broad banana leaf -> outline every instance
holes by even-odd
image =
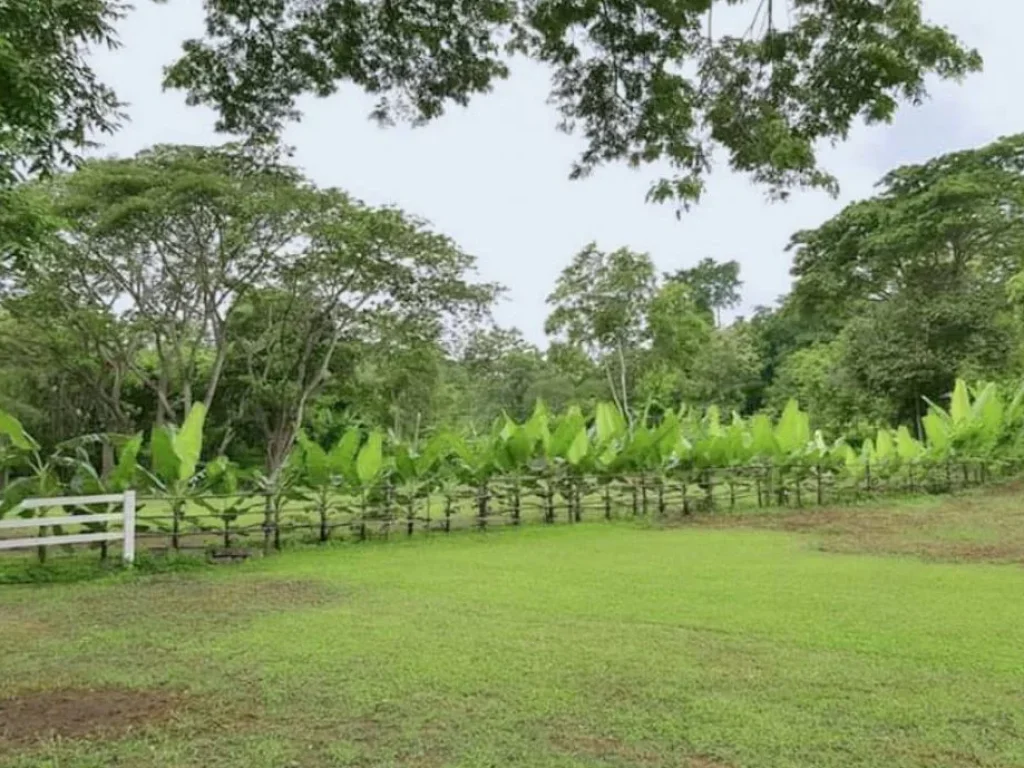
[[[589,448],[589,440],[587,431],[585,426],[581,426],[572,440],[565,454],[566,461],[573,467],[578,467],[588,454]]]
[[[327,452],[317,443],[309,437],[301,430],[297,436],[297,440],[300,452],[300,464],[304,482],[312,487],[322,487],[330,484],[332,475]]]
[[[573,405],[560,420],[550,439],[550,452],[547,458],[565,458],[580,429],[585,429],[586,421],[579,409]]]
[[[360,483],[364,487],[370,486],[378,477],[383,467],[382,436],[380,432],[375,430],[368,437],[366,442],[359,451],[356,462],[356,474]]]
[[[112,491],[122,491],[130,488],[133,484],[136,476],[138,455],[141,449],[144,434],[138,433],[125,443],[121,449],[117,464],[108,478],[107,485]]]
[[[442,432],[434,435],[426,444],[422,452],[416,459],[417,472],[422,476],[428,473],[440,464],[446,457],[450,449],[450,442],[447,434]]]
[[[598,445],[604,446],[615,440],[621,439],[627,431],[627,424],[622,414],[614,404],[602,402],[597,404],[595,412],[595,430]]]
[[[530,438],[536,443],[540,444],[545,459],[551,456],[551,446],[550,417],[546,407],[542,401],[538,400],[531,416],[523,426]]]
[[[16,417],[0,409],[0,435],[6,436],[10,441],[13,446],[21,450],[30,451],[35,450],[38,446],[36,442],[25,430]]]
[[[985,450],[989,450],[994,447],[1002,436],[1005,424],[1004,420],[1005,410],[1001,395],[994,383],[988,383],[975,401],[973,409],[973,416],[978,425],[981,447]]]
[[[173,443],[174,451],[179,458],[178,481],[187,482],[194,476],[201,453],[203,441],[203,430],[206,414],[206,407],[201,403],[197,403],[192,406],[180,430],[173,436]]]
[[[168,485],[176,483],[180,476],[180,459],[174,448],[175,436],[175,430],[173,426],[167,424],[153,428],[150,441],[150,456],[153,473],[161,480]]]
[[[358,427],[351,427],[343,434],[329,452],[327,457],[330,470],[333,474],[342,475],[350,484],[358,484],[358,477],[355,470],[355,460],[360,446],[361,436]]]
[[[909,462],[917,460],[923,452],[924,448],[910,433],[908,429],[905,425],[901,425],[898,429],[896,435],[896,448],[897,454],[902,461]]]
[[[922,424],[926,437],[928,449],[937,456],[943,456],[949,451],[951,442],[951,432],[950,425],[936,410],[931,410],[922,418]]]
[[[779,454],[779,447],[774,432],[773,426],[770,417],[762,412],[751,417],[750,426],[751,443],[750,449],[753,456],[764,459],[773,459]]]
[[[783,454],[788,456],[804,451],[811,439],[809,420],[806,414],[800,410],[798,403],[794,398],[787,403],[774,432],[777,443]]]
[[[875,458],[878,462],[885,463],[891,462],[897,458],[896,447],[889,430],[883,428],[878,431],[874,447]]]
[[[949,414],[954,424],[958,426],[965,425],[971,421],[972,411],[968,389],[966,382],[962,379],[957,379],[951,399]]]

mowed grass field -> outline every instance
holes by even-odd
[[[1024,504],[1015,488],[958,498],[797,514],[712,518],[672,528],[602,523],[441,535],[295,551],[256,562],[186,573],[112,578],[77,584],[0,587],[0,764],[3,768],[112,766],[411,766],[424,768],[494,766],[673,766],[711,768],[814,766],[1023,766],[1024,755]]]

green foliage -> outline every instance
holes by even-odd
[[[14,417],[6,412],[0,411],[0,436],[6,437],[7,439],[14,448],[24,451],[30,451],[37,447],[34,440],[27,434],[19,421]]]
[[[385,123],[402,116],[418,123],[436,119],[450,103],[462,105],[509,74],[510,54],[523,55],[552,68],[552,94],[564,129],[581,132],[586,145],[571,174],[580,178],[607,162],[669,166],[671,175],[652,184],[648,198],[689,203],[699,198],[714,157],[726,156],[730,166],[782,195],[793,186],[837,187],[835,179],[817,164],[816,143],[846,137],[857,119],[880,123],[892,119],[900,101],[920,102],[929,74],[956,80],[981,67],[980,56],[943,28],[925,22],[919,0],[884,3],[853,1],[795,3],[784,25],[780,11],[757,0],[709,0],[667,3],[662,0],[572,3],[561,0],[497,0],[453,3],[439,0],[398,4],[374,0],[313,6],[299,0],[258,0],[241,5],[222,1],[206,3],[208,38],[186,42],[182,58],[167,70],[166,85],[187,90],[189,103],[211,105],[219,111],[219,129],[260,136],[279,133],[285,122],[298,116],[296,101],[302,94],[331,95],[346,81],[380,97],[373,116]],[[730,6],[750,21],[743,36],[718,32],[711,20]]]
[[[790,345],[806,348],[815,342],[826,342],[831,361],[826,373],[835,396],[830,410],[840,411],[828,421],[863,419],[917,423],[922,396],[935,400],[953,389],[956,377],[1014,378],[1020,376],[1020,327],[1011,278],[1021,270],[1018,255],[1024,247],[1024,135],[1008,136],[982,147],[940,156],[922,164],[902,167],[884,176],[874,197],[853,203],[818,228],[793,235],[795,285],[785,304]],[[785,378],[809,383],[810,370],[805,359],[789,363],[784,357],[779,368]],[[774,377],[783,398],[795,393],[792,382]]]
[[[370,433],[365,443],[359,451],[356,461],[356,475],[361,485],[365,487],[371,485],[379,476],[383,467],[383,437],[379,432],[375,431]]]
[[[76,160],[78,151],[92,145],[95,134],[111,132],[121,119],[120,106],[114,93],[98,81],[88,63],[86,51],[88,45],[116,46],[115,24],[129,7],[116,0],[17,0],[0,3],[0,81],[3,85],[3,97],[0,101],[0,189],[25,174],[51,172]]]
[[[161,425],[153,429],[150,442],[150,454],[154,474],[165,487],[185,488],[194,478],[201,451],[206,410],[202,403],[196,403],[192,407],[180,429],[170,424]]]
[[[721,311],[738,306],[741,298],[740,291],[742,283],[739,277],[740,265],[734,260],[719,263],[710,258],[704,258],[695,267],[679,270],[671,276],[670,280],[690,287],[697,307],[714,323],[721,324]]]
[[[661,475],[715,467],[751,465],[806,472],[815,467],[833,473],[838,481],[863,479],[869,465],[882,475],[919,462],[943,461],[954,452],[958,457],[991,459],[1018,455],[1017,436],[1024,425],[1024,394],[1018,393],[1009,403],[999,387],[990,383],[971,388],[959,381],[952,397],[954,417],[933,403],[921,421],[927,438],[919,442],[906,426],[878,429],[856,449],[841,438],[829,443],[822,430],[812,430],[810,414],[791,398],[776,421],[764,412],[745,419],[734,413],[726,426],[717,407],[702,412],[687,408],[662,413],[655,419],[649,413],[629,424],[620,409],[612,403],[599,402],[589,416],[576,406],[554,415],[539,401],[530,417],[520,423],[504,415],[489,433],[473,436],[438,432],[420,453],[416,445],[393,436],[387,442],[379,432],[371,432],[358,452],[353,486],[364,490],[386,481],[395,481],[413,493],[454,480],[477,486],[494,477],[546,480],[590,474],[607,479],[638,473]],[[351,430],[329,454],[303,437],[299,439],[308,464],[306,484],[345,471],[341,465],[327,466],[328,456],[336,453],[351,457],[359,437]]]

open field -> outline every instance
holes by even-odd
[[[860,509],[697,518],[697,523],[661,529],[622,523],[520,529],[302,550],[236,567],[144,577],[121,576],[82,584],[0,588],[0,767],[243,766],[254,768],[290,766],[681,766],[685,768],[820,766],[1021,766],[1024,752],[1024,571],[1009,561],[1024,562],[1024,519],[1013,488]]]

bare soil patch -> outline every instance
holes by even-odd
[[[261,578],[235,579],[190,578],[170,575],[132,583],[75,585],[59,592],[55,598],[44,602],[23,600],[10,604],[0,604],[0,641],[17,646],[43,641],[56,644],[97,628],[147,628],[147,637],[160,637],[170,643],[176,638],[233,631],[264,616],[338,604],[346,595],[345,591],[329,584],[310,580],[282,580]],[[4,686],[0,680],[0,697],[4,694]]]
[[[729,528],[737,527],[776,530],[814,536],[817,548],[829,552],[910,555],[936,561],[961,562],[1024,563],[1024,483],[1016,482],[983,489],[961,496],[948,497],[925,504],[894,503],[890,506],[876,506],[817,508],[731,516],[699,516],[688,523],[700,527]]]
[[[0,700],[0,743],[28,743],[55,737],[71,739],[100,735],[118,737],[147,724],[167,720],[182,702],[181,696],[169,692],[119,689],[99,690],[58,690],[35,692]]]
[[[167,577],[136,584],[117,585],[114,595],[111,589],[81,594],[76,602],[80,609],[100,615],[109,621],[137,621],[140,616],[147,619],[165,619],[175,624],[201,624],[224,625],[262,614],[325,605],[339,599],[339,591],[327,584],[313,581],[257,579],[196,579]]]

